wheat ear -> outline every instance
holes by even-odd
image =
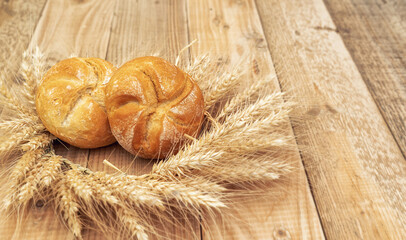
[[[117,215],[119,219],[124,225],[130,233],[128,237],[132,238],[136,236],[138,240],[148,240],[149,238],[146,232],[144,227],[139,223],[140,221],[136,214],[132,213],[129,211],[121,208],[117,210]]]
[[[76,201],[76,197],[75,195],[68,185],[66,181],[62,178],[57,184],[55,188],[56,192],[56,205],[59,210],[62,214],[63,218],[67,224],[69,229],[78,239],[82,239],[81,230],[82,232],[82,222],[79,216],[79,210],[80,206]]]
[[[243,152],[251,153],[257,151],[262,151],[275,146],[287,145],[288,139],[280,135],[271,135],[273,129],[288,120],[289,109],[289,105],[275,106],[269,103],[274,102],[276,95],[271,94],[257,100],[255,104],[250,105],[235,112],[226,118],[224,122],[204,133],[198,140],[193,142],[177,154],[164,161],[154,165],[152,172],[163,175],[179,176],[192,171],[195,169],[201,171],[202,168],[209,168],[220,164],[228,159],[233,159],[238,154],[247,154]],[[257,141],[247,142],[247,139],[257,139]],[[241,145],[244,151],[239,150]],[[269,115],[269,112],[274,113]]]
[[[211,88],[205,92],[205,107],[207,111],[211,109],[219,100],[223,98],[235,88],[238,84],[240,82],[238,77],[236,75],[227,73],[225,76],[220,76],[220,77],[215,80],[217,80],[215,85],[216,86]]]
[[[25,51],[23,54],[23,59],[21,64],[20,73],[25,81],[23,83],[22,93],[27,99],[31,106],[35,106],[35,94],[37,86],[45,72],[45,63],[44,56],[41,52],[37,46],[33,52],[29,51]]]
[[[247,104],[250,104],[250,101],[258,98],[259,91],[265,88],[269,85],[270,81],[270,78],[260,78],[250,87],[242,92],[236,95],[227,102],[216,117],[217,121],[227,116],[236,110]],[[284,94],[279,92],[275,92],[271,94],[274,95],[274,98],[278,98]]]

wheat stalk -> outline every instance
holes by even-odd
[[[77,238],[81,239],[82,222],[79,216],[79,210],[80,206],[76,201],[76,197],[73,192],[68,186],[67,181],[62,178],[57,184],[55,188],[56,194],[56,205],[62,214],[63,218],[67,224],[67,225],[70,230]]]
[[[241,93],[240,93],[234,96],[231,100],[227,102],[220,112],[216,117],[217,120],[221,119],[227,116],[242,106],[249,104],[251,99],[257,99],[258,97],[258,92],[262,89],[268,87],[266,86],[270,84],[270,78],[262,78],[255,82],[252,86]],[[271,94],[271,96],[273,95],[275,99],[283,96],[283,93],[277,92],[275,92]]]
[[[47,132],[44,132],[44,133],[36,135],[32,137],[25,143],[21,145],[21,150],[25,152],[41,148],[45,148],[51,144],[54,139],[55,141],[56,137],[51,134]]]
[[[152,191],[148,191],[143,187],[139,185],[140,180],[134,180],[126,176],[114,176],[104,173],[95,173],[95,177],[99,179],[99,181],[104,183],[109,190],[119,199],[124,200],[130,200],[132,205],[138,206],[145,206],[154,209],[164,210],[165,208],[164,204],[162,200],[159,195]]]
[[[17,188],[13,188],[8,201],[13,201],[15,205],[24,205],[28,203],[30,199],[34,197],[36,193],[40,195],[46,188],[50,187],[50,184],[58,178],[61,168],[62,160],[61,162],[62,157],[52,154],[47,154],[35,157],[34,157],[28,162],[20,161],[19,163],[25,164],[24,170],[16,166],[13,171],[11,180],[14,182],[11,186],[20,186]]]
[[[33,106],[35,105],[35,94],[37,85],[40,81],[43,74],[45,70],[45,65],[44,56],[41,52],[37,46],[33,52],[27,51],[23,52],[23,59],[21,65],[20,73],[25,81],[23,81],[23,86],[22,91],[23,95],[27,98],[28,102]]]
[[[245,75],[237,68],[228,71],[222,67],[228,59],[215,60],[207,55],[197,58],[186,70],[199,84],[205,96],[207,126],[197,139],[191,138],[191,142],[175,155],[154,165],[152,171],[148,174],[140,176],[94,172],[54,153],[51,144],[54,137],[45,128],[34,111],[35,90],[45,70],[45,60],[37,48],[34,52],[25,52],[20,70],[22,81],[12,94],[6,81],[0,82],[0,104],[8,108],[10,115],[0,118],[0,130],[7,133],[0,144],[0,156],[17,152],[22,154],[9,174],[9,182],[3,203],[5,207],[13,206],[17,209],[36,197],[51,197],[54,201],[68,227],[77,238],[81,239],[81,232],[85,223],[79,215],[85,216],[107,234],[113,232],[123,238],[148,239],[149,235],[159,235],[153,228],[154,216],[161,222],[171,222],[176,225],[175,213],[199,219],[202,212],[219,211],[230,206],[232,196],[238,195],[239,188],[246,193],[249,189],[245,184],[256,186],[263,182],[272,181],[293,171],[290,160],[294,151],[292,140],[285,128],[292,105],[284,100],[283,94],[263,91],[270,82],[269,78],[260,78],[249,88],[236,96],[231,95]]]
[[[35,166],[37,159],[41,157],[44,152],[43,148],[38,150],[26,152],[19,160],[13,168],[9,175],[8,186],[5,190],[5,195],[3,199],[2,205],[3,209],[8,209],[15,204],[16,195],[19,193],[20,189],[21,183],[25,181],[25,177],[32,167]]]
[[[18,148],[19,145],[24,142],[28,141],[34,136],[38,133],[42,132],[44,129],[44,127],[40,125],[36,125],[34,126],[29,126],[23,127],[20,131],[16,132],[10,136],[8,136],[6,140],[0,143],[0,155],[2,155],[6,154],[12,150]]]
[[[88,185],[86,177],[84,177],[82,172],[81,172],[76,169],[72,170],[70,170],[65,172],[64,177],[65,175],[66,184],[74,193],[77,196],[85,201],[90,202],[94,196],[94,192],[92,188]]]
[[[208,111],[221,99],[223,98],[235,88],[238,84],[240,82],[238,77],[233,74],[227,73],[226,75],[218,77],[215,82],[215,87],[209,88],[205,93],[205,109]]]
[[[0,100],[1,106],[2,106],[11,110],[14,111],[14,114],[22,116],[35,116],[35,114],[32,109],[31,109],[23,105],[20,100],[19,100],[11,94],[9,90],[5,85],[3,81],[5,80],[0,80]]]
[[[17,119],[7,120],[0,119],[0,129],[6,131],[4,132],[9,132],[11,131],[20,129],[25,126],[33,122],[34,122],[38,121],[38,117],[29,116],[23,117]]]
[[[273,102],[280,97],[279,95],[271,94],[257,100],[256,102],[241,109],[228,116],[223,123],[205,133],[198,139],[177,154],[164,161],[154,165],[152,172],[158,174],[176,176],[191,172],[195,169],[210,168],[217,165],[221,165],[222,162],[234,161],[235,155],[242,155],[267,150],[272,147],[286,146],[290,139],[283,136],[270,134],[271,129],[287,121],[290,108],[289,104],[281,104],[274,108]],[[248,161],[245,157],[243,161]]]
[[[60,173],[61,173],[62,161],[62,157],[57,155],[51,154],[50,153],[50,157],[41,160],[43,161],[43,166],[40,173],[37,175],[36,182],[38,187],[42,189],[43,188],[45,188],[50,187],[53,182],[58,178]]]
[[[166,182],[162,180],[154,180],[144,181],[143,184],[147,185],[150,191],[157,191],[161,196],[165,196],[166,200],[175,200],[194,207],[204,207],[217,209],[225,206],[217,196],[212,193],[217,194],[225,190],[225,189],[220,186],[216,184],[205,181],[194,179],[194,180],[171,182]]]
[[[26,175],[35,164],[40,157],[44,154],[45,150],[43,149],[36,149],[38,150],[30,151],[26,152],[20,159],[15,166],[14,166],[10,176],[10,181],[12,181],[13,185],[17,185],[24,179]]]
[[[130,211],[121,208],[117,210],[117,215],[120,220],[128,230],[130,232],[130,236],[128,237],[132,238],[136,236],[138,240],[148,240],[148,236],[146,232],[144,227],[139,223],[140,221],[136,214],[130,212]]]

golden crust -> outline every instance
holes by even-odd
[[[36,110],[43,123],[52,134],[64,141],[74,146],[82,148],[95,148],[108,145],[116,141],[110,130],[104,102],[104,90],[113,73],[116,69],[112,64],[104,60],[97,58],[69,58],[61,61],[55,65],[45,74],[37,90],[36,99]]]
[[[128,151],[143,158],[163,158],[172,152],[176,152],[185,140],[184,133],[194,137],[199,133],[204,114],[204,100],[200,89],[194,80],[187,74],[175,66],[161,58],[153,57],[141,57],[126,63],[115,72],[106,88],[106,106],[111,129],[118,142]]]

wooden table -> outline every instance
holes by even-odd
[[[206,52],[230,60],[230,64],[237,62],[247,53],[252,57],[252,63],[247,68],[273,78],[272,89],[286,92],[288,98],[300,104],[290,117],[299,150],[297,156],[297,172],[282,183],[283,189],[267,199],[237,202],[234,213],[241,220],[222,218],[212,223],[209,231],[201,230],[197,222],[194,233],[173,228],[172,239],[190,239],[194,236],[209,239],[406,239],[406,1],[351,0],[245,0],[28,0],[2,0],[0,12],[1,77],[9,77],[18,69],[22,52],[29,47],[38,45],[54,63],[73,54],[105,58],[118,66],[131,58],[158,53],[173,62],[180,49],[196,38],[200,42],[185,53],[191,58]],[[15,231],[16,226],[7,221],[0,226],[0,239],[74,239],[54,215],[52,206],[38,204],[33,206],[20,231]],[[56,143],[57,152],[94,170],[114,171],[101,164],[106,157],[118,167],[134,174],[148,172],[151,162],[131,161],[133,157],[116,145],[96,150],[80,150],[70,146],[68,150]],[[104,239],[93,231],[85,231],[84,239]]]

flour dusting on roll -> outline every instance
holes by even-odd
[[[161,58],[155,57],[141,57],[127,62],[114,73],[106,88],[106,106],[111,129],[113,134],[122,147],[133,154],[145,158],[165,158],[171,153],[175,153],[186,139],[184,135],[197,136],[200,130],[204,115],[204,101],[202,93],[195,81],[186,73],[174,65]]]

